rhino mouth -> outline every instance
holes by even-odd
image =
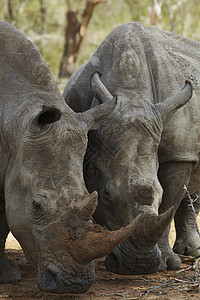
[[[82,274],[71,274],[64,272],[60,271],[58,268],[53,265],[49,265],[47,268],[39,272],[38,273],[36,278],[37,282],[38,288],[43,291],[53,293],[60,293],[58,294],[67,293],[82,293],[86,292],[90,288],[94,281],[95,277],[95,270],[91,271],[90,273]]]
[[[128,240],[123,243],[115,248],[112,252],[107,255],[105,261],[105,265],[108,271],[119,274],[124,275],[141,275],[154,273],[158,269],[160,262],[161,255],[159,249],[157,245],[152,248],[147,248],[137,247],[131,243]]]

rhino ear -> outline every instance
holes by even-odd
[[[34,129],[40,129],[47,125],[48,125],[57,121],[61,118],[61,112],[57,108],[51,107],[43,106],[43,108],[36,112],[35,113],[33,119],[32,117],[31,128]]]
[[[114,110],[115,107],[117,102],[117,98],[115,95],[112,99],[107,102],[94,107],[84,112],[80,113],[77,114],[80,119],[87,124],[87,126],[88,130],[93,129],[97,129],[98,126],[101,120]]]
[[[185,85],[181,91],[171,97],[168,98],[162,102],[159,103],[155,105],[158,110],[161,114],[163,118],[163,120],[168,116],[174,111],[178,109],[184,105],[189,101],[192,96],[193,88],[191,82],[192,81],[187,80],[185,83]]]
[[[91,76],[90,85],[91,83],[91,88],[95,97],[94,98],[91,105],[92,108],[80,114],[79,114],[82,120],[87,124],[89,130],[90,129],[96,129],[98,126],[101,120],[114,110],[117,101],[117,97],[112,95],[105,86],[100,79],[100,75],[97,71]]]
[[[95,72],[91,77],[90,83],[91,87],[92,90],[96,98],[99,102],[100,103],[105,103],[111,100],[112,100],[113,96],[112,95],[105,86],[100,79],[100,74],[97,72]]]

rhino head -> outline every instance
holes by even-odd
[[[117,98],[117,105],[115,109],[100,125],[96,131],[91,131],[89,135],[89,143],[84,165],[84,171],[86,184],[90,192],[95,188],[98,192],[99,198],[99,203],[94,215],[94,219],[100,224],[105,226],[111,230],[115,230],[127,224],[143,211],[143,216],[133,234],[121,244],[114,249],[106,258],[106,267],[111,271],[121,274],[141,274],[152,273],[158,268],[160,261],[160,252],[157,246],[158,241],[169,224],[174,214],[174,208],[170,207],[166,212],[159,214],[159,207],[161,203],[163,191],[157,176],[159,164],[157,154],[165,119],[175,110],[182,106],[191,98],[192,92],[192,88],[190,82],[186,82],[185,87],[177,94],[155,105],[143,98],[135,92],[125,90],[124,93],[118,93],[114,98]],[[113,97],[102,82],[98,73],[95,73],[91,79],[91,85],[95,98],[93,102],[98,100],[101,103],[112,100]]]
[[[1,56],[0,63],[2,67],[0,72],[1,138],[0,158],[1,166],[0,180],[1,184],[1,190],[4,194],[6,217],[9,228],[21,245],[28,260],[33,266],[37,275],[37,283],[40,289],[50,292],[63,293],[71,292],[76,293],[85,292],[91,285],[94,279],[95,268],[93,260],[107,254],[119,243],[129,236],[135,228],[137,221],[118,231],[112,232],[92,223],[91,217],[97,205],[97,193],[88,194],[83,178],[83,160],[87,145],[87,131],[112,110],[115,105],[113,101],[84,113],[76,114],[67,106],[57,87],[47,66],[34,45],[8,23],[0,22],[0,46]]]

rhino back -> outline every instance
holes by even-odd
[[[12,150],[14,149],[16,143],[20,143],[20,138],[23,133],[23,128],[27,125],[27,120],[33,112],[43,105],[47,105],[50,103],[56,105],[60,104],[66,106],[54,81],[48,67],[41,56],[39,52],[33,44],[15,28],[11,25],[5,22],[0,22],[0,83],[0,109],[0,163],[1,167],[0,178],[0,186],[3,186],[7,163]],[[3,187],[0,193],[3,199]]]
[[[11,25],[5,22],[0,22],[0,51],[1,55],[0,60],[0,79],[1,83],[0,90],[0,102],[6,107],[13,106],[17,109],[20,105],[24,106],[28,101],[28,107],[32,103],[36,101],[36,97],[30,97],[31,93],[37,94],[39,92],[47,93],[49,97],[50,92],[55,92],[60,95],[60,94],[49,69],[36,47],[23,35],[15,28]],[[55,101],[59,101],[54,95]]]

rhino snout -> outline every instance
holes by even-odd
[[[39,289],[46,292],[55,293],[83,293],[87,291],[90,287],[94,281],[95,277],[95,272],[93,271],[89,272],[91,273],[83,274],[79,274],[76,276],[72,271],[71,274],[65,274],[54,266],[48,266],[45,270],[41,271],[37,274],[37,284]]]
[[[137,247],[133,244],[131,244],[130,240],[126,240],[125,242],[117,247],[110,253],[106,257],[105,261],[105,265],[108,271],[119,274],[124,275],[137,275],[150,274],[154,272],[158,269],[160,262],[160,251],[157,245],[152,248],[147,248]]]

